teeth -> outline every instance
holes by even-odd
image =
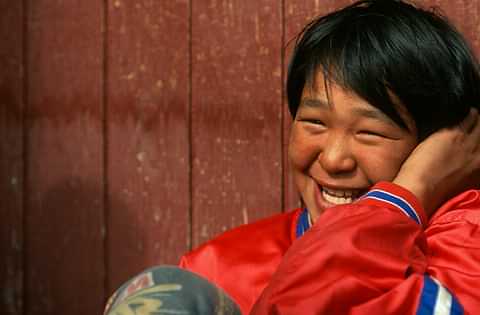
[[[344,197],[348,198],[351,197],[355,198],[359,193],[358,191],[354,190],[334,190],[323,187],[322,188],[323,192],[324,191],[328,194],[332,196],[339,197]]]
[[[330,203],[338,205],[351,203],[358,197],[359,193],[358,191],[348,190],[333,190],[326,188],[322,188],[322,195],[325,200]]]
[[[325,200],[330,203],[338,205],[352,203],[354,199],[351,197],[341,197],[333,196],[327,193],[326,191],[322,190],[322,195]]]

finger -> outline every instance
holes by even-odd
[[[467,133],[471,133],[479,124],[479,117],[478,110],[475,108],[471,107],[469,112],[468,114],[462,122],[460,122],[459,127],[462,130]]]
[[[480,134],[480,116],[478,110],[479,109],[473,108],[472,107],[471,112],[473,112],[474,118],[472,125],[469,131],[469,132],[477,134]]]

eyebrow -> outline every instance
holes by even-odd
[[[392,120],[392,119],[385,114],[379,110],[368,109],[368,108],[355,107],[351,109],[353,110],[352,111],[357,114],[364,117],[374,119],[381,122],[396,126],[396,125]]]
[[[388,124],[396,126],[392,119],[378,109],[372,109],[361,107],[352,107],[352,111],[360,116],[377,120],[383,123],[388,123]],[[320,99],[305,98],[301,100],[300,106],[304,106],[313,108],[317,108],[330,109],[331,106],[330,103],[324,100]]]
[[[324,100],[318,99],[317,99],[306,98],[301,100],[300,106],[303,106],[315,108],[330,108],[330,104]]]

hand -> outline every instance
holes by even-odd
[[[455,127],[442,129],[434,133],[417,145],[404,163],[393,182],[411,191],[422,203],[429,218],[439,206],[453,196],[468,189],[480,186],[480,118],[477,110],[472,108],[465,120]]]

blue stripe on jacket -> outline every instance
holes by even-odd
[[[424,283],[416,315],[463,315],[464,313],[463,308],[455,297],[444,287],[436,280],[426,274],[424,277]]]

